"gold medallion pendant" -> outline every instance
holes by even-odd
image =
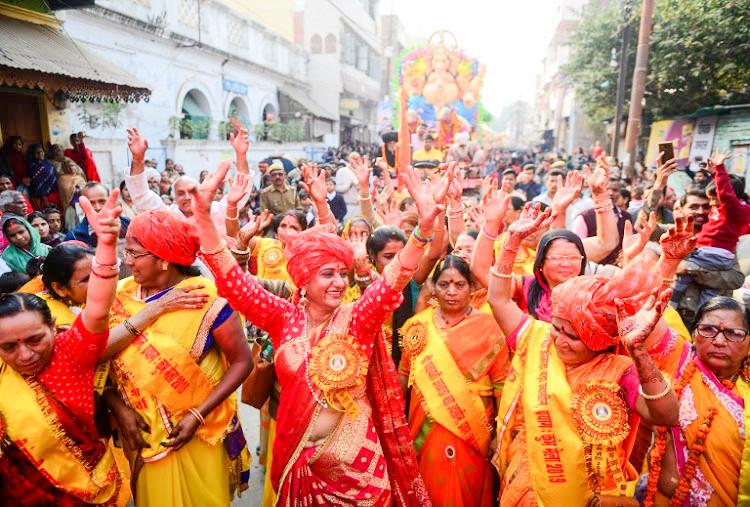
[[[262,255],[262,261],[264,265],[269,268],[274,268],[278,266],[281,262],[283,258],[283,252],[282,248],[274,244],[264,251]]]
[[[350,335],[342,335],[333,334],[326,336],[315,345],[310,354],[309,371],[312,383],[321,391],[329,406],[334,409],[349,414],[353,419],[358,413],[354,394],[363,392],[360,388],[364,386],[367,373],[367,360],[355,338]]]
[[[613,382],[590,382],[572,396],[572,413],[582,440],[587,444],[599,444],[614,446],[624,441],[630,431],[627,405],[621,394],[621,387]]]
[[[403,351],[412,359],[419,355],[425,348],[427,341],[427,332],[423,323],[418,321],[413,321],[401,329],[401,346]]]

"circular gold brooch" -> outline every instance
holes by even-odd
[[[628,407],[621,393],[621,387],[613,382],[588,382],[572,397],[572,414],[582,440],[587,444],[617,445],[625,440],[630,431],[628,419]]]
[[[412,321],[401,328],[400,332],[401,336],[400,342],[403,350],[407,355],[413,358],[420,354],[425,348],[427,341],[427,332],[423,323],[418,321]]]
[[[328,335],[316,344],[312,349],[309,368],[312,382],[325,394],[330,392],[343,390],[358,386],[363,384],[367,373],[367,359],[360,350],[359,345],[352,336]]]
[[[283,252],[282,248],[277,245],[273,245],[264,251],[262,258],[264,265],[268,267],[275,267],[279,265],[283,259]]]

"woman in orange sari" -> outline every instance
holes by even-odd
[[[733,299],[728,297],[716,297],[705,303],[698,311],[693,335],[694,347],[685,344],[674,387],[679,399],[679,424],[669,427],[658,427],[652,450],[644,506],[660,505],[746,505],[750,500],[750,442],[746,435],[750,417],[750,377],[748,373],[748,353],[750,349],[747,311]]]
[[[403,385],[407,384],[412,388],[408,418],[422,474],[433,506],[492,506],[496,498],[495,475],[490,459],[494,453],[492,424],[497,414],[497,406],[510,362],[509,352],[498,326],[490,314],[473,309],[471,305],[471,278],[469,265],[462,259],[452,255],[445,258],[432,275],[437,307],[429,307],[408,320],[401,331],[404,351],[400,369]]]
[[[250,321],[267,331],[272,340],[275,353],[274,366],[281,388],[271,473],[272,483],[278,494],[277,505],[329,505],[333,503],[387,506],[394,505],[425,505],[429,503],[417,466],[411,440],[404,416],[404,405],[394,366],[387,354],[380,328],[388,313],[399,304],[402,290],[416,268],[431,235],[435,217],[440,212],[445,190],[433,196],[429,188],[419,189],[419,176],[409,167],[402,172],[420,211],[419,229],[378,279],[353,304],[341,305],[353,256],[351,246],[333,234],[315,228],[299,234],[286,251],[287,269],[296,288],[292,303],[268,293],[257,280],[240,269],[210,220],[209,209],[216,189],[228,171],[228,163],[222,163],[216,174],[191,190],[201,241],[202,257],[215,276],[219,293]],[[325,185],[325,173],[321,172],[311,185],[314,194]],[[332,224],[330,211],[320,217],[321,224]]]
[[[549,213],[527,206],[519,220],[510,226],[508,239],[491,274],[488,298],[495,317],[510,347],[515,353],[503,392],[497,419],[497,462],[501,483],[500,505],[581,505],[611,497],[620,504],[628,494],[627,483],[637,476],[627,460],[640,418],[653,424],[672,424],[676,421],[677,401],[671,387],[653,363],[644,343],[655,327],[670,296],[668,289],[658,299],[648,293],[659,285],[651,273],[638,264],[610,279],[594,276],[574,277],[553,289],[551,301],[552,323],[538,321],[523,313],[511,296],[512,265],[515,253],[524,237],[547,225]],[[620,341],[625,345],[631,357],[615,353]]]

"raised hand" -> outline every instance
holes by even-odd
[[[486,221],[485,206],[483,203],[480,203],[470,207],[466,215],[466,228],[470,229],[474,229],[478,231],[485,225]]]
[[[603,155],[597,160],[597,167],[592,173],[590,168],[587,164],[583,166],[584,172],[584,177],[589,187],[594,195],[607,194],[607,187],[609,180],[609,167]]]
[[[326,185],[326,173],[315,164],[305,164],[302,168],[302,174],[303,180],[300,180],[299,185],[318,203],[325,203],[326,201],[327,190]]]
[[[558,189],[551,204],[552,211],[557,214],[564,213],[568,207],[579,195],[581,191],[583,182],[583,176],[577,171],[569,171],[564,180],[562,176],[558,176]]]
[[[679,217],[675,217],[675,225],[660,237],[660,242],[663,252],[664,258],[671,260],[680,260],[687,256],[694,250],[697,240],[694,234],[693,225],[693,218],[690,216],[686,219]]]
[[[188,190],[192,196],[192,209],[195,214],[205,214],[207,217],[210,213],[211,204],[218,188],[222,184],[231,165],[230,161],[222,161],[215,172],[208,175],[200,185],[193,183],[188,186]]]
[[[259,216],[250,215],[249,218],[248,223],[241,228],[238,234],[238,246],[242,250],[246,248],[250,242],[250,240],[269,225],[272,219],[272,216],[268,210],[264,210]]]
[[[417,208],[419,219],[419,228],[422,232],[431,234],[435,218],[445,209],[444,203],[450,182],[450,176],[442,178],[433,182],[422,181],[419,175],[413,167],[409,165],[401,169],[399,173],[409,193],[413,199]]]
[[[250,145],[249,137],[247,129],[243,128],[239,122],[235,126],[235,132],[230,133],[230,143],[233,147],[236,154],[240,155],[244,155],[248,152]]]
[[[669,176],[677,170],[677,160],[673,158],[663,162],[664,153],[660,152],[657,157],[657,167],[655,185],[658,188],[662,188],[666,186]]]
[[[617,327],[620,339],[629,350],[642,346],[646,339],[653,331],[664,311],[671,297],[672,291],[669,287],[662,291],[658,289],[651,294],[646,302],[634,313],[629,313],[626,307],[639,307],[634,301],[615,299]]]
[[[400,224],[400,219],[401,215],[397,205],[393,200],[384,200],[376,210],[383,224],[398,228]]]
[[[630,221],[626,221],[623,234],[622,246],[623,256],[623,266],[626,265],[636,257],[644,248],[657,226],[655,211],[650,213],[647,221],[643,213],[639,214],[636,224],[632,225]]]
[[[350,166],[356,177],[359,185],[359,189],[369,189],[369,180],[371,172],[371,166],[367,157],[358,157],[350,160]]]
[[[502,190],[495,190],[487,196],[484,205],[484,215],[485,225],[493,227],[493,231],[487,231],[493,234],[498,233],[503,222],[510,203],[511,195]]]
[[[520,240],[522,240],[537,231],[547,228],[552,221],[551,213],[551,209],[541,210],[541,203],[537,203],[533,207],[531,202],[526,204],[519,218],[508,227],[508,234]]]
[[[128,146],[134,160],[135,161],[143,162],[145,159],[145,154],[148,148],[148,142],[146,138],[142,137],[137,128],[127,128],[128,140]]]
[[[711,167],[711,173],[713,170],[716,166],[723,165],[727,159],[731,157],[730,153],[719,150],[714,152],[709,160],[709,164],[707,165]]]
[[[248,202],[252,188],[252,181],[249,175],[242,172],[236,172],[234,179],[229,180],[230,187],[227,196],[227,201],[230,206],[241,208]]]
[[[79,202],[87,218],[89,225],[96,235],[98,244],[116,245],[119,235],[121,223],[119,219],[122,209],[118,203],[119,189],[114,189],[110,194],[108,199],[102,209],[98,213],[94,210],[90,202],[85,196],[81,196]]]

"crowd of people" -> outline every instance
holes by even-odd
[[[567,155],[486,148],[460,132],[450,145],[437,146],[428,130],[418,125],[406,140],[396,132],[384,134],[382,146],[340,149],[321,163],[272,159],[250,168],[248,132],[240,128],[229,138],[236,157],[194,180],[170,160],[160,173],[146,157],[149,142],[135,129],[127,130],[132,166],[118,189],[102,185],[81,134],[71,135],[72,152],[32,147],[25,158],[20,140],[8,138],[3,149],[0,200],[3,236],[0,295],[0,504],[47,505],[225,506],[248,486],[251,457],[238,415],[238,402],[261,410],[260,460],[266,471],[262,505],[439,505],[443,506],[602,505],[734,505],[750,501],[750,451],[745,425],[750,421],[749,314],[732,293],[746,283],[736,252],[740,237],[750,231],[750,210],[742,180],[726,171],[727,154],[718,152],[694,174],[665,159],[629,179],[599,145]]]

